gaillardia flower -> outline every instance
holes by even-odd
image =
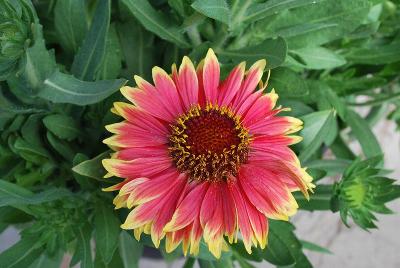
[[[166,249],[169,253],[182,243],[184,253],[197,254],[201,237],[217,259],[226,247],[225,236],[230,243],[235,242],[240,231],[246,249],[250,254],[252,245],[263,248],[267,245],[268,218],[285,220],[296,212],[298,206],[291,192],[299,189],[308,198],[308,192],[313,186],[312,179],[300,165],[298,158],[288,146],[300,141],[301,137],[289,135],[301,129],[303,123],[295,118],[277,115],[283,108],[274,108],[278,97],[274,91],[263,95],[265,87],[261,81],[266,61],[260,60],[253,64],[246,73],[244,62],[235,67],[224,81],[220,83],[220,65],[211,48],[196,69],[188,57],[184,57],[179,70],[173,64],[171,76],[157,66],[152,71],[154,85],[135,75],[136,88],[125,86],[120,91],[132,104],[116,102],[112,111],[124,118],[123,122],[106,126],[115,135],[103,141],[116,151],[111,158],[103,160],[103,164],[108,172],[107,176],[116,176],[124,178],[122,182],[106,189],[108,191],[119,191],[114,201],[116,208],[126,207],[132,209],[121,228],[134,230],[135,237],[139,240],[142,233],[150,234],[154,244],[158,246],[162,238],[166,237]]]

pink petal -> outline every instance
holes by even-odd
[[[221,106],[229,106],[241,87],[243,78],[244,77],[245,67],[245,62],[241,62],[238,66],[235,67],[224,81],[222,84],[218,98],[218,104]]]
[[[179,205],[174,214],[171,221],[165,226],[165,231],[169,232],[176,231],[181,228],[185,227],[194,221],[194,220],[199,214],[202,202],[209,185],[208,183],[202,183],[197,185],[185,196],[183,200]]]
[[[253,103],[248,109],[243,120],[244,125],[249,128],[251,125],[259,121],[264,119],[273,108],[275,105],[278,96],[277,94],[273,92],[274,93],[270,93],[262,95],[256,99]],[[254,96],[257,93],[253,93]]]
[[[192,62],[189,58],[185,56],[182,61],[182,63],[179,69],[179,73],[177,79],[177,87],[180,95],[182,99],[183,104],[186,110],[189,110],[191,106],[198,103],[198,82],[196,72]]]
[[[163,230],[165,226],[171,219],[174,213],[179,199],[187,183],[186,175],[182,174],[178,179],[179,183],[172,187],[169,192],[160,202],[163,206],[160,206],[160,212],[156,214],[152,227],[151,232],[151,236],[152,240],[156,247],[158,247],[161,239],[163,238],[164,234]]]
[[[298,131],[302,128],[302,121],[293,117],[285,116],[275,116],[270,118],[258,121],[258,123],[247,126],[254,135],[264,135],[269,136],[284,135],[291,134]]]
[[[159,95],[153,86],[149,85],[147,90],[137,88],[125,87],[121,88],[121,93],[134,104],[142,110],[145,111],[153,116],[165,121],[170,122],[174,120],[176,116],[176,114],[165,107],[162,100],[159,99]],[[134,77],[137,78],[137,76]]]
[[[146,112],[132,105],[121,102],[115,102],[114,107],[120,115],[131,123],[148,131],[152,133],[158,134],[162,134],[166,135],[168,132],[167,125],[162,123],[157,119],[153,116]]]
[[[230,195],[229,184],[227,183],[222,183],[221,188],[223,212],[224,226],[224,231],[227,236],[228,236],[230,244],[231,243],[233,242],[234,234],[236,230],[236,219],[237,215],[234,200],[231,194]]]
[[[223,227],[222,198],[221,191],[219,183],[211,183],[208,189],[201,206],[200,217],[200,222],[203,228],[204,233],[204,237],[206,241],[212,237]]]
[[[115,159],[104,159],[102,162],[105,169],[110,173],[116,176],[123,178],[132,178],[145,177],[149,178],[158,173],[166,170],[172,168],[172,163],[170,159],[166,157],[151,157],[147,158],[138,158],[134,160],[126,161]]]
[[[154,67],[152,71],[153,78],[157,92],[157,93],[164,103],[164,107],[170,111],[170,113],[175,115],[176,117],[183,113],[184,111],[181,105],[181,101],[178,93],[174,83],[170,76],[162,69],[158,67]]]
[[[218,92],[218,88],[220,76],[220,68],[218,60],[213,50],[209,49],[207,53],[206,57],[204,61],[203,73],[204,95],[207,103],[208,102],[215,103],[217,99]]]
[[[181,183],[182,178],[179,177],[179,173],[174,170],[169,171],[171,172],[166,172],[145,181],[139,184],[137,184],[133,187],[129,189],[129,196],[127,202],[128,208],[144,203],[148,202],[164,194],[170,190],[170,189],[175,187],[179,183]]]
[[[252,65],[249,70],[244,81],[240,90],[235,100],[234,106],[239,107],[248,97],[250,95],[254,92],[255,89],[262,77],[264,69],[266,65],[266,61],[264,60],[259,60]]]
[[[244,194],[236,182],[232,182],[230,186],[230,191],[231,195],[234,200],[237,213],[238,227],[242,235],[244,244],[246,249],[249,254],[251,254],[252,236],[252,228],[247,213],[247,206],[252,206],[249,202]]]

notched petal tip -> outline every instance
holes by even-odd
[[[263,72],[266,66],[266,60],[264,59],[262,59],[257,61],[250,67],[249,72],[253,70],[256,70],[260,72]]]
[[[181,70],[185,68],[186,67],[192,70],[195,70],[194,65],[190,58],[186,56],[184,56],[182,60],[182,62],[179,68],[180,73],[181,71]]]

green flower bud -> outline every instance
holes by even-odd
[[[0,80],[5,80],[9,74],[15,71],[19,60],[22,56],[25,50],[29,45],[32,39],[31,32],[31,24],[34,20],[34,15],[32,7],[26,2],[22,0],[14,0],[12,1],[1,1],[0,4]]]
[[[339,202],[340,215],[344,223],[347,225],[347,217],[350,216],[356,224],[365,229],[376,228],[375,222],[377,219],[374,213],[390,214],[391,210],[386,207],[385,203],[390,201],[400,196],[400,186],[392,184],[396,181],[383,176],[388,172],[377,167],[383,158],[379,156],[362,161],[358,159],[353,162],[346,170],[341,181],[336,186],[336,197]]]

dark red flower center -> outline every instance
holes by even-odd
[[[231,175],[236,175],[239,166],[247,160],[250,138],[248,130],[243,127],[238,116],[236,116],[228,108],[209,105],[204,108],[197,106],[192,107],[189,112],[177,119],[175,124],[171,126],[171,134],[169,138],[169,146],[170,154],[179,170],[188,174],[191,179],[203,181],[205,180],[212,181],[227,179]]]

